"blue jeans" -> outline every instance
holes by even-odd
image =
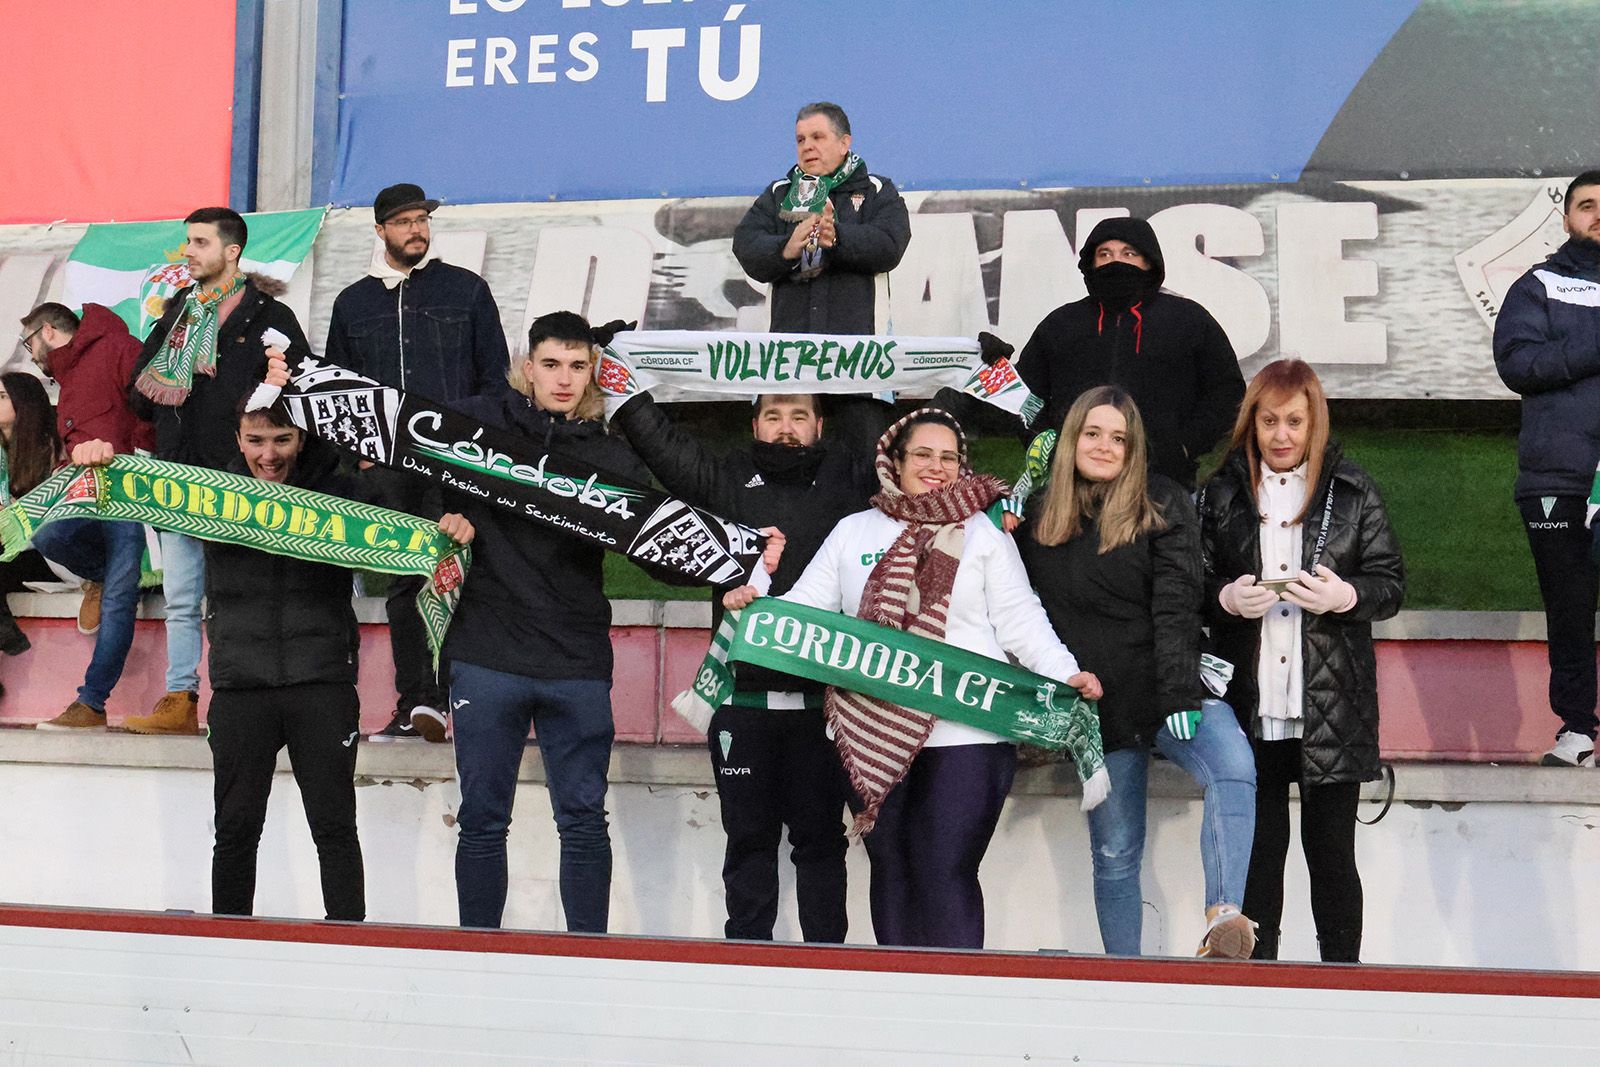
[[[140,592],[139,585],[145,540],[143,526],[135,522],[70,519],[45,525],[36,531],[32,544],[44,556],[89,581],[103,584],[100,626],[82,686],[78,689],[78,700],[102,713],[110,694],[121,677],[133,637]]]
[[[461,926],[499,928],[508,886],[506,843],[520,765],[531,725],[535,726],[560,843],[560,893],[569,931],[603,932],[607,930],[612,859],[605,805],[609,759],[614,735],[609,680],[540,680],[459,661],[451,664],[451,697],[457,775],[462,796],[457,822],[456,878]]]
[[[1241,904],[1245,889],[1255,824],[1255,763],[1252,751],[1229,704],[1209,698],[1202,703],[1203,718],[1192,741],[1177,740],[1164,725],[1156,735],[1156,748],[1204,788],[1200,846],[1207,908],[1220,903]],[[1104,949],[1108,954],[1131,956],[1141,955],[1143,905],[1140,877],[1146,830],[1146,800],[1149,754],[1137,746],[1106,753],[1106,766],[1112,782],[1109,799],[1088,813],[1096,912]]]
[[[199,667],[202,651],[202,625],[201,606],[204,593],[204,559],[203,542],[190,536],[164,530],[159,532],[163,561],[163,590],[166,606],[165,632],[167,643],[167,660],[166,687],[168,692],[197,692],[199,688]]]

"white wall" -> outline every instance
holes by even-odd
[[[1600,925],[1591,922],[1600,878],[1600,803],[1430,803],[1401,801],[1377,827],[1357,830],[1366,898],[1366,962],[1600,970]],[[109,908],[207,910],[212,776],[204,769],[139,769],[12,763],[0,771],[0,901]],[[613,932],[717,937],[721,934],[721,832],[716,795],[705,785],[613,785],[610,801],[616,864],[611,917]],[[984,868],[991,948],[1098,951],[1084,822],[1073,797],[1013,795]],[[371,920],[449,924],[453,922],[454,783],[430,780],[381,784],[365,778],[357,796]],[[1145,884],[1147,954],[1190,955],[1202,931],[1202,890],[1197,848],[1198,802],[1152,797]],[[262,845],[256,911],[265,916],[318,917],[321,913],[315,856],[291,777],[278,776]],[[554,831],[543,786],[522,785],[510,842],[512,882],[506,925],[532,929],[560,928]],[[1291,851],[1283,948],[1285,959],[1316,959],[1303,865]],[[850,851],[851,941],[871,943],[865,855],[859,845]],[[789,877],[778,936],[797,937]],[[1585,772],[1527,770],[1541,782]]]

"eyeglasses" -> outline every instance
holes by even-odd
[[[31,340],[42,332],[43,326],[42,324],[29,333],[19,336],[17,344],[21,350],[31,356],[31,350],[29,346]]]
[[[405,230],[419,230],[429,228],[431,221],[431,215],[422,215],[422,216],[404,219],[390,219],[385,221],[383,225]]]
[[[960,458],[959,454],[952,452],[937,452],[928,448],[918,448],[907,451],[906,455],[909,460],[920,466],[926,466],[937,465],[944,468],[959,468]]]

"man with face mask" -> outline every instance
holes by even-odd
[[[1100,221],[1082,244],[1079,263],[1089,295],[1053,311],[1042,320],[1017,361],[1018,374],[1046,406],[1031,430],[1059,429],[1068,408],[1084,390],[1105,384],[1124,388],[1137,404],[1147,432],[1152,469],[1194,490],[1197,458],[1211,449],[1232,427],[1245,387],[1235,354],[1223,329],[1200,304],[1163,289],[1165,263],[1154,231],[1145,219],[1117,218]]]
[[[904,202],[890,179],[868,173],[866,166],[851,150],[850,120],[838,105],[820,101],[799,109],[795,130],[797,165],[759,195],[735,231],[732,250],[744,270],[758,282],[771,284],[771,331],[826,334],[886,334],[888,310],[887,273],[898,265],[910,241],[910,223]]]
[[[383,246],[382,256],[375,255],[366,276],[344,289],[334,301],[326,347],[326,359],[395,387],[447,404],[466,396],[506,394],[509,357],[498,309],[486,281],[475,273],[441,260],[431,241],[431,215],[439,204],[415,184],[401,183],[383,189],[374,200],[375,231]],[[372,740],[397,741],[421,738],[441,743],[446,737],[445,689],[434,672],[415,598],[424,578],[403,578],[391,583],[387,604],[398,701],[394,718]],[[372,471],[375,495],[383,505],[415,514],[438,515],[437,493],[407,474],[385,468]]]
[[[823,685],[747,664],[737,664],[734,696],[714,713],[707,733],[727,841],[723,871],[727,914],[727,938],[772,940],[779,898],[779,845],[784,826],[788,825],[801,932],[807,942],[842,942],[847,934],[845,850],[842,810],[849,790],[835,747],[824,731]],[[649,394],[641,393],[618,410],[612,419],[669,493],[749,526],[778,528],[787,539],[771,584],[773,596],[790,589],[839,520],[866,507],[879,486],[873,466],[874,443],[888,424],[889,407],[876,401],[852,397],[833,397],[833,430],[824,441],[821,397],[814,395],[761,395],[755,403],[751,446],[720,457],[708,451],[695,436],[674,425]],[[713,631],[720,622],[722,589],[713,590]]]
[[[1592,534],[1586,527],[1586,509],[1600,459],[1600,169],[1580,173],[1569,185],[1563,202],[1564,228],[1569,237],[1555,253],[1520,277],[1507,292],[1495,322],[1493,352],[1501,380],[1522,397],[1515,499],[1524,522],[1546,616],[1550,707],[1562,723],[1554,747],[1541,758],[1545,766],[1591,766],[1595,765],[1596,710],[1595,613],[1600,594],[1600,573],[1591,554]]]

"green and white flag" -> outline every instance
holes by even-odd
[[[166,300],[190,281],[183,253],[185,226],[181,219],[144,222],[91,224],[70,255],[65,268],[62,304],[78,310],[87,302],[106,306],[126,322],[134,336],[142,339],[160,317]],[[323,222],[325,207],[305,210],[244,215],[250,233],[240,267],[246,273],[263,275],[287,284],[309,254]]]
[[[1026,426],[1043,407],[1005,358],[988,365],[982,362],[979,343],[972,338],[872,335],[862,336],[680,331],[627,331],[618,333],[603,350],[596,374],[610,415],[635,394],[663,385],[694,393],[742,396],[765,393],[876,393],[907,390],[926,397],[947,386],[1018,415]]]

